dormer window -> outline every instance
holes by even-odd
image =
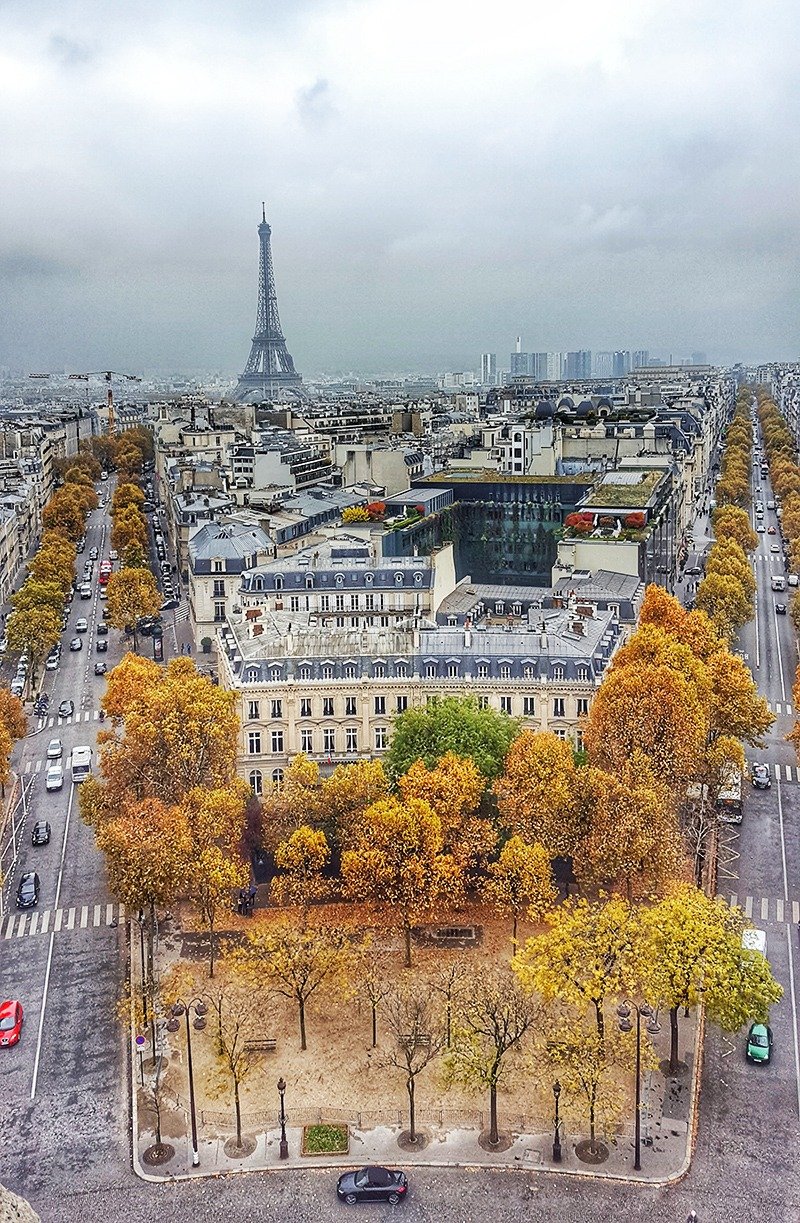
[[[374,575],[368,572],[365,576],[364,580],[366,585],[373,585]]]
[[[277,592],[283,590],[284,584],[284,580],[283,576],[277,575],[274,580],[274,588]]]
[[[423,575],[420,571],[414,574],[414,583],[417,585],[421,585],[423,580]]]
[[[282,677],[282,672],[280,666],[274,666],[270,668],[270,678],[272,682],[279,682]]]
[[[305,583],[306,589],[314,589],[314,579],[312,575],[307,575],[305,579]]]
[[[251,584],[251,589],[254,591],[264,591],[264,579],[260,574],[253,577]]]
[[[374,664],[374,676],[377,678],[384,678],[386,673],[385,664],[381,662]]]
[[[335,583],[337,587],[341,587],[344,582],[344,577],[341,573],[337,573],[335,577]]]
[[[398,571],[399,572],[395,572],[394,578],[395,584],[399,586],[403,584],[404,578],[402,572]]]

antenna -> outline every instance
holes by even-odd
[[[266,222],[265,211],[265,203],[266,202],[262,201],[262,222]]]

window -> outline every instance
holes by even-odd
[[[271,702],[271,719],[281,719],[283,715],[282,712],[282,699],[273,699]]]
[[[343,672],[344,679],[352,679],[356,678],[356,667],[354,663],[348,663],[344,665]]]
[[[456,662],[448,662],[447,671],[448,678],[458,678],[460,671],[459,664]]]
[[[217,623],[224,621],[225,617],[225,601],[214,601],[214,622]]]
[[[350,616],[350,627],[356,629],[359,627],[359,618],[355,616]]]
[[[224,573],[225,569],[225,564],[223,560],[219,559],[214,559],[212,563],[212,572],[217,573]]]
[[[303,754],[311,754],[313,751],[313,728],[304,727],[300,729],[300,749]]]
[[[323,752],[330,755],[335,752],[335,728],[331,727],[325,727],[323,730]]]
[[[588,667],[584,666],[578,666],[576,673],[576,677],[578,681],[584,683],[589,682],[590,678],[590,672]]]
[[[251,788],[256,796],[260,796],[263,791],[263,780],[261,771],[257,770],[254,770],[249,773],[248,781]]]
[[[531,717],[535,717],[535,699],[532,697],[523,697],[523,716]]]
[[[306,589],[313,589],[314,585],[314,579],[312,575],[307,575],[305,579],[305,585]]]
[[[248,708],[247,721],[256,721],[260,719],[260,702],[257,700],[248,700]]]
[[[337,594],[335,597],[335,609],[338,613],[344,611],[345,607],[345,596],[342,594]]]
[[[384,663],[379,662],[374,664],[373,674],[375,678],[384,678],[386,674],[386,668]]]
[[[588,698],[577,698],[577,715],[580,717],[588,715],[589,707],[589,702]]]
[[[374,697],[374,713],[377,715],[385,715],[386,711],[386,697],[383,695]]]
[[[301,665],[298,669],[298,678],[301,680],[310,680],[312,677],[312,668],[308,665]]]
[[[271,733],[271,749],[273,754],[282,754],[284,750],[284,734],[282,730],[273,730]]]
[[[345,699],[345,715],[350,717],[357,716],[357,698],[354,696],[347,696]]]
[[[253,578],[252,583],[252,589],[256,591],[264,591],[264,577],[258,575]]]
[[[564,667],[560,664],[554,664],[552,670],[552,676],[553,680],[560,681],[564,679]]]
[[[323,717],[334,717],[334,699],[329,697],[323,699]]]
[[[335,622],[337,627],[341,628],[345,627],[345,616],[337,616]]]
[[[421,585],[423,580],[423,574],[418,572],[414,576],[414,581],[416,585]]]
[[[330,664],[324,664],[321,668],[321,674],[323,680],[329,680],[333,679],[334,667]]]
[[[582,751],[584,747],[584,738],[583,733],[580,729],[575,732],[575,742],[576,748],[580,751]]]
[[[500,696],[500,707],[502,712],[511,715],[512,713],[512,696]]]
[[[320,597],[320,610],[326,612],[330,610],[330,600],[329,595],[323,593]]]
[[[337,587],[341,587],[344,582],[344,576],[341,574],[337,574],[335,577],[335,583]]]
[[[536,675],[536,670],[534,666],[530,664],[526,664],[523,669],[524,678],[530,680],[535,679]]]
[[[374,579],[372,573],[365,573],[365,584],[372,585]]]
[[[298,612],[300,608],[300,604],[299,597],[295,595],[290,596],[289,603],[289,610],[293,612]]]
[[[368,592],[365,596],[365,609],[368,611],[374,611],[374,594]]]
[[[350,611],[359,610],[360,605],[360,601],[358,593],[352,593],[350,597]]]
[[[312,715],[312,703],[310,698],[301,698],[300,703],[300,718],[310,718]]]
[[[282,576],[276,576],[274,583],[274,588],[277,592],[283,590],[284,584],[284,580]]]
[[[489,708],[489,697],[485,695],[482,695],[477,698],[479,708],[484,709]]]
[[[375,728],[374,732],[375,750],[385,750],[388,744],[388,732],[386,727],[381,726]]]
[[[346,744],[346,751],[350,753],[358,751],[358,728],[355,726],[349,726],[345,728]]]
[[[504,601],[498,600],[495,604],[495,613],[501,616],[504,612]]]
[[[246,683],[257,683],[260,679],[260,667],[251,667],[246,670],[244,678]]]
[[[425,665],[425,674],[426,678],[436,678],[438,669],[436,662],[427,662]]]
[[[511,665],[508,663],[502,663],[500,666],[500,678],[506,680],[511,678]]]
[[[554,698],[553,705],[553,716],[557,718],[564,718],[565,714],[565,702],[564,698]]]
[[[225,584],[224,580],[214,580],[213,585],[213,597],[220,598],[225,596]]]
[[[283,769],[277,768],[272,771],[271,779],[274,786],[282,786],[284,778],[284,773]]]
[[[477,663],[477,677],[480,679],[485,679],[489,678],[489,665],[486,663]]]
[[[270,678],[272,682],[279,682],[282,677],[282,672],[280,666],[274,666],[270,668]]]
[[[396,697],[396,713],[403,713],[408,707],[408,697],[405,695],[401,695]]]
[[[520,602],[515,602],[512,606],[512,613],[516,616],[522,616],[522,606]]]
[[[400,662],[395,665],[395,673],[396,677],[401,678],[406,678],[408,673],[407,666],[404,662]]]
[[[566,731],[562,728],[557,728],[554,732],[557,738],[563,741],[567,740],[566,739]]]
[[[404,580],[402,572],[396,572],[394,576],[394,581],[397,586],[402,586]]]
[[[260,731],[250,731],[248,734],[248,751],[250,755],[257,755],[261,754],[261,735]]]

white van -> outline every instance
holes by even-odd
[[[748,928],[743,931],[742,936],[742,947],[747,950],[759,952],[766,958],[766,932],[760,929],[754,928]]]
[[[774,591],[784,591],[786,587],[786,581],[783,575],[773,575],[771,579],[771,589]]]

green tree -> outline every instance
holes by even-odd
[[[450,753],[471,759],[488,782],[501,774],[506,753],[519,730],[518,722],[491,708],[481,708],[475,698],[448,697],[434,700],[425,708],[408,709],[396,718],[389,749],[384,759],[384,765],[391,780],[395,782],[419,759],[430,769],[434,769],[443,756]]]

